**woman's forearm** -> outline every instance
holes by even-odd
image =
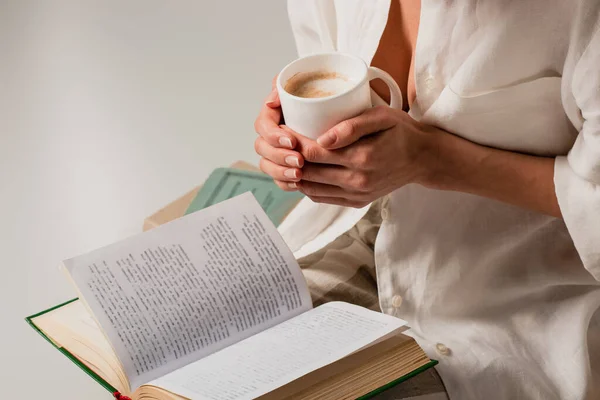
[[[431,142],[432,150],[430,159],[426,162],[429,166],[427,175],[422,183],[426,186],[437,189],[465,192],[497,200],[557,217],[562,218],[554,187],[554,158],[533,156],[481,146],[451,134],[440,134],[434,133]]]

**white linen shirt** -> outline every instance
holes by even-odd
[[[600,2],[593,0],[496,0],[484,2],[473,0],[422,0],[415,64],[416,99],[409,112],[412,117],[482,145],[536,155],[556,157],[554,182],[563,220],[470,194],[433,190],[410,184],[387,195],[382,213],[384,221],[376,240],[375,254],[381,310],[409,321],[412,335],[431,357],[441,361],[437,368],[452,399],[600,399],[600,133]],[[391,0],[288,0],[289,16],[300,55],[328,51],[350,52],[371,63],[387,20]],[[350,213],[353,219],[350,226],[365,213],[367,208]],[[317,206],[306,200],[298,210],[306,211]]]

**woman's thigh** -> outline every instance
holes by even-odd
[[[342,301],[351,303],[375,310],[379,310],[373,246],[381,223],[379,200],[371,205],[366,215],[350,230],[319,251],[298,260],[307,281],[312,298],[315,306],[331,301]]]

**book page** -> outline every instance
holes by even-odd
[[[129,393],[128,381],[120,369],[120,363],[110,345],[99,327],[83,304],[78,300],[37,317],[32,320],[38,328],[42,331],[58,346],[66,349],[95,373],[123,393]]]
[[[293,256],[260,206],[249,192],[120,242],[64,262],[65,267],[114,348],[131,383],[132,390],[144,383],[167,373],[310,309],[311,299],[302,273]]]
[[[318,307],[213,354],[205,358],[155,380],[149,383],[180,395],[197,400],[237,400],[252,399],[272,391],[308,373],[338,360],[355,352],[404,327],[404,321],[391,316],[379,313],[347,303],[333,302]]]

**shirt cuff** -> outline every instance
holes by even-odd
[[[600,185],[582,178],[572,169],[567,157],[561,156],[555,158],[554,177],[555,191],[563,218],[576,249],[585,267],[596,280],[600,281]]]

